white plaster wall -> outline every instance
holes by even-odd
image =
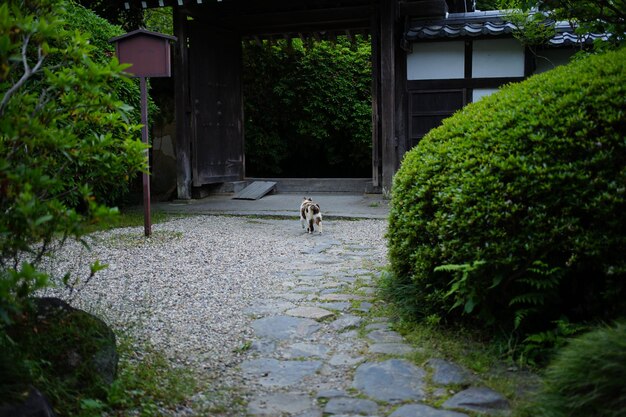
[[[498,89],[496,88],[482,88],[480,89],[474,89],[472,93],[472,102],[476,102],[483,98],[484,97],[494,93],[498,91]]]
[[[569,63],[571,57],[577,50],[570,48],[561,48],[559,49],[555,49],[539,50],[535,58],[536,66],[535,73],[541,73],[552,69],[557,66]]]
[[[465,46],[463,41],[454,41],[452,42],[414,43],[412,52],[407,55],[407,80],[454,79],[464,78],[464,50]]]
[[[524,76],[524,49],[520,42],[515,39],[487,39],[473,41],[472,70],[472,78],[518,77]]]

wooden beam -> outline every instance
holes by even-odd
[[[191,199],[191,184],[192,180],[191,165],[191,127],[189,97],[189,82],[188,69],[189,61],[188,57],[187,38],[188,31],[187,26],[187,16],[180,8],[174,7],[173,14],[174,32],[178,40],[174,47],[174,62],[175,98],[176,148],[177,178],[177,194],[179,199]]]
[[[242,31],[247,32],[262,31],[270,28],[276,30],[282,28],[315,27],[322,31],[327,26],[342,26],[345,28],[368,26],[369,20],[369,7],[339,7],[335,8],[313,10],[291,11],[268,13],[248,13],[242,12],[232,15],[224,15],[219,19],[227,25],[239,27]]]
[[[443,0],[407,0],[399,2],[399,15],[403,17],[407,16],[413,18],[438,17],[444,17],[448,11],[447,1]]]

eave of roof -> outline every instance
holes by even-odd
[[[413,42],[426,41],[436,39],[511,35],[516,28],[514,24],[506,20],[506,11],[476,11],[464,13],[450,13],[446,18],[435,21],[414,21],[405,34],[405,40]],[[556,35],[548,41],[548,46],[564,46],[592,42],[596,39],[605,40],[609,37],[605,34],[588,34],[581,36],[574,33],[574,28],[567,22],[555,22]]]

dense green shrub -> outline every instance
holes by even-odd
[[[359,177],[371,175],[371,79],[370,48],[368,40],[359,37],[354,45],[341,36],[336,43],[322,41],[306,45],[297,38],[289,45],[283,40],[274,44],[246,45],[244,51],[244,83],[246,147],[246,174],[250,176],[281,176],[308,177],[313,176],[330,177],[334,176]]]
[[[530,406],[524,407],[526,415],[537,417],[622,417],[626,409],[626,341],[626,324],[621,323],[611,327],[602,327],[571,340],[569,344],[557,353],[555,358],[546,369],[543,386]]]
[[[36,290],[49,284],[48,277],[36,269],[41,260],[69,239],[80,239],[89,224],[104,222],[117,212],[101,204],[125,189],[129,177],[145,166],[144,146],[139,140],[139,126],[129,121],[129,107],[118,99],[114,84],[122,81],[122,68],[115,59],[100,63],[93,58],[94,48],[82,32],[67,29],[65,3],[61,0],[45,0],[27,1],[13,0],[0,4],[0,213],[0,338],[3,326],[12,319]],[[94,265],[94,272],[102,266]]]
[[[626,313],[626,142],[626,49],[588,58],[506,87],[499,92],[465,108],[428,134],[417,147],[408,152],[394,180],[388,235],[392,291],[419,317],[433,316],[452,321],[468,318],[484,328],[496,325],[525,334],[547,330],[555,320],[575,323],[598,318],[610,319]]]

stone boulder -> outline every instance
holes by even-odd
[[[89,313],[72,307],[64,301],[57,298],[44,297],[35,300],[37,322],[46,323],[56,322],[75,329],[75,333],[78,337],[68,342],[63,348],[65,352],[58,358],[64,362],[62,366],[70,374],[81,368],[88,368],[86,372],[95,374],[103,383],[110,385],[114,380],[117,373],[118,355],[116,347],[116,338],[114,333],[108,325],[101,319]]]
[[[4,405],[0,405],[0,417],[55,417],[52,407],[46,397],[38,390],[32,387],[28,392],[28,396],[24,400],[20,401],[19,399],[13,403]]]
[[[62,300],[55,298],[37,298],[32,301],[33,309],[26,312],[6,329],[8,335],[24,353],[24,359],[39,361],[47,365],[41,369],[49,384],[56,385],[62,384],[71,392],[76,392],[88,398],[102,398],[106,393],[106,387],[114,381],[117,372],[118,358],[115,334],[105,322],[91,314],[72,307]],[[12,371],[9,380],[4,381],[6,387],[17,393],[24,393],[21,397],[16,395],[13,401],[0,405],[0,416],[49,416],[52,411],[45,406],[48,402],[40,391],[45,388],[30,380],[18,363]]]

